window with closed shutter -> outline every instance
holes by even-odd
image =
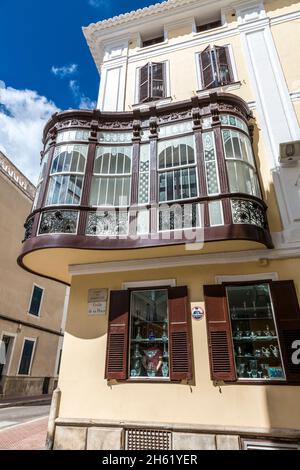
[[[165,97],[166,95],[165,65],[165,63],[149,63],[140,68],[139,93],[139,102],[146,102],[152,100],[157,100]]]
[[[128,378],[138,380],[169,380],[179,381],[192,379],[192,358],[191,335],[189,319],[186,287],[167,288],[139,289],[130,291],[111,291],[106,366],[106,378],[120,380]]]
[[[233,73],[231,63],[229,51],[227,46],[222,47],[220,46],[215,46],[213,47],[209,46],[199,54],[200,69],[201,73],[202,84],[202,88],[207,89],[230,84],[234,81]]]

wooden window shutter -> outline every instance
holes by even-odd
[[[119,291],[111,291],[110,296],[110,303],[108,329],[107,345],[105,378],[110,379],[123,380],[127,378],[128,338],[129,314],[129,291],[125,290]]]
[[[188,301],[187,286],[168,288],[169,325],[169,343],[170,365],[170,380],[191,380],[192,376],[192,340],[190,318]]]
[[[229,52],[228,47],[215,46],[214,48],[216,56],[217,66],[218,77],[218,81],[220,85],[225,85],[233,82],[233,74],[231,64],[230,56]]]
[[[200,53],[199,58],[200,64],[200,68],[202,80],[202,85],[204,89],[210,88],[214,86],[215,86],[215,74],[211,53],[211,49],[209,45],[205,50]]]
[[[148,101],[150,98],[150,78],[151,64],[149,63],[140,68],[139,92],[139,101],[142,102]]]
[[[300,312],[299,305],[295,288],[293,281],[275,281],[270,283],[270,287],[276,320],[282,355],[285,367],[286,379],[289,381],[300,383],[300,364],[294,364],[292,360],[292,355],[297,350],[292,348],[292,344],[296,340],[300,341]]]
[[[150,94],[152,99],[160,99],[164,97],[165,95],[165,86],[166,88],[165,79],[165,64],[163,63],[151,63],[151,90]]]
[[[230,321],[228,311],[225,286],[221,285],[204,285],[204,292],[206,315],[209,352],[211,376],[212,380],[228,382],[236,381],[236,377]]]

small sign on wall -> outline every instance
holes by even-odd
[[[97,289],[89,289],[88,292],[88,314],[91,315],[105,315],[107,306],[108,289],[103,288],[99,288]]]
[[[196,320],[201,320],[204,316],[204,308],[198,304],[192,306],[192,318]]]

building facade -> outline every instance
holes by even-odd
[[[60,356],[63,337],[63,326],[62,322],[66,288],[60,284],[23,271],[19,268],[16,261],[24,234],[24,218],[31,209],[35,194],[35,188],[30,182],[12,163],[7,157],[0,153],[0,235],[1,240],[0,253],[1,264],[0,271],[0,397],[24,396],[46,394],[51,393],[57,382]]]
[[[35,205],[26,222],[26,238],[18,262],[24,268],[71,286],[62,366],[59,385],[61,395],[57,413],[54,448],[103,449],[213,449],[298,448],[300,437],[300,413],[298,402],[300,379],[300,234],[299,151],[300,81],[297,67],[300,3],[288,0],[208,1],[172,0],[87,26],[83,31],[101,76],[98,110],[67,111],[55,115],[45,127],[41,176]]]

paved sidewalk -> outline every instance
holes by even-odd
[[[0,401],[0,409],[3,408],[15,406],[19,406],[33,404],[50,404],[51,402],[52,395],[48,394],[50,395],[40,395],[21,397],[11,397],[1,398]]]
[[[0,431],[0,450],[43,450],[45,445],[47,431],[48,417],[42,417],[26,423],[10,427]]]

